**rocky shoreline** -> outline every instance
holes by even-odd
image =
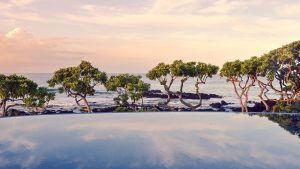
[[[35,113],[37,112],[27,112],[23,110],[14,109],[10,109],[8,112],[8,116],[18,116],[37,115],[41,115],[62,114],[75,114],[84,113],[87,111],[83,109],[73,108],[75,109],[62,109],[64,108],[54,109],[54,107],[48,109],[43,112]],[[123,111],[125,112],[187,112],[191,111],[191,109],[183,107],[166,107],[155,105],[145,105],[143,106],[137,106],[134,111],[134,109],[132,108],[128,108],[127,111]],[[220,102],[218,102],[210,104],[210,108],[201,108],[194,110],[197,112],[241,112],[241,107],[229,106],[233,103],[227,103],[227,102],[223,100]],[[106,113],[117,112],[123,113],[117,110],[119,109],[117,108],[123,108],[119,106],[109,106],[107,107],[94,107],[93,109],[93,113]],[[255,102],[253,107],[249,107],[249,112],[264,112],[265,109],[263,104],[261,103]]]
[[[176,107],[156,105],[151,105],[131,105],[125,108],[123,107],[113,105],[111,106],[102,107],[95,105],[93,106],[92,111],[94,113],[99,113],[122,112],[181,112],[188,112],[192,110],[190,108],[182,107]],[[52,106],[47,108],[44,112],[30,112],[18,109],[12,109],[12,108],[8,110],[8,116],[16,116],[37,115],[63,114],[75,114],[87,112],[87,110],[83,108],[76,107],[68,109],[56,106]],[[240,107],[233,106],[233,103],[229,103],[223,100],[219,102],[211,103],[209,108],[205,108],[201,107],[194,111],[201,112],[242,112]],[[161,99],[167,98],[167,95],[160,90],[151,90],[143,94],[145,98],[163,98]],[[258,102],[252,102],[253,106],[248,108],[250,112],[264,112],[265,108],[263,104]],[[201,93],[202,99],[208,100],[214,98],[222,98],[224,97],[214,94],[209,94]],[[183,96],[184,99],[190,99],[194,100],[199,99],[198,95],[191,93],[184,93]],[[173,93],[170,98],[174,99],[179,98]],[[275,103],[267,103],[271,106]]]

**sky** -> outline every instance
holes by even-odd
[[[254,56],[259,56],[271,50],[296,40],[300,40],[300,2],[293,0],[274,0],[270,1],[260,0],[247,1],[243,0],[63,0],[59,1],[47,0],[0,0],[0,73],[50,73],[60,68],[78,65],[82,59],[90,62],[101,70],[112,73],[144,73],[160,62],[170,63],[174,60],[179,59],[186,61],[196,61],[209,63],[222,66],[224,62],[239,59],[244,59]]]

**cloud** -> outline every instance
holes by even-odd
[[[196,7],[194,6],[197,2],[197,0],[179,0],[175,1],[171,0],[156,0],[153,5],[151,9],[148,11],[151,13],[167,13],[172,12],[176,10],[184,9],[186,12],[189,9]],[[182,10],[181,12],[183,12]]]
[[[6,11],[8,12],[4,12],[3,15],[9,18],[21,20],[34,21],[43,21],[43,18],[37,14],[32,12],[20,12],[18,13],[10,11]]]
[[[5,18],[12,19],[20,20],[33,21],[44,21],[42,17],[37,13],[27,8],[27,6],[28,6],[34,2],[36,1],[34,0],[12,0],[6,3],[1,3],[0,1],[0,7],[1,11],[0,12],[0,16],[4,16]]]
[[[59,65],[66,65],[66,63],[74,63],[79,61],[82,54],[79,52],[77,56],[75,51],[70,51],[66,49],[62,46],[65,40],[57,38],[47,39],[42,39],[36,38],[33,34],[29,33],[23,29],[18,27],[8,32],[0,37],[0,54],[1,52],[0,61],[0,70],[2,71],[9,70],[13,72],[27,72],[36,71],[40,69],[46,70],[50,70]]]
[[[95,5],[87,4],[85,6],[84,4],[81,8],[87,11],[87,12],[94,13],[96,10],[96,6]]]
[[[286,17],[298,18],[298,17],[300,14],[300,3],[296,2],[298,3],[290,4],[284,4],[276,6],[274,8],[275,11],[278,15]]]
[[[36,1],[37,0],[11,0],[11,3],[17,6],[21,6],[28,5]]]

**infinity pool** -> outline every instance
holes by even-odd
[[[278,168],[293,169],[300,168],[300,141],[299,136],[300,124],[298,115],[272,115],[264,116],[228,113],[175,112],[177,113],[119,113],[80,115],[57,115],[8,118],[0,119],[1,134],[0,139],[0,168],[47,168],[51,169],[56,168],[133,168],[154,169],[158,168],[199,169],[205,168],[220,169],[263,169]]]

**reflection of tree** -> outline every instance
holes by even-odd
[[[279,124],[279,126],[283,128],[289,132],[294,135],[297,135],[300,139],[300,117],[299,115],[291,114],[270,114],[266,115],[261,115],[266,117],[271,121]]]

